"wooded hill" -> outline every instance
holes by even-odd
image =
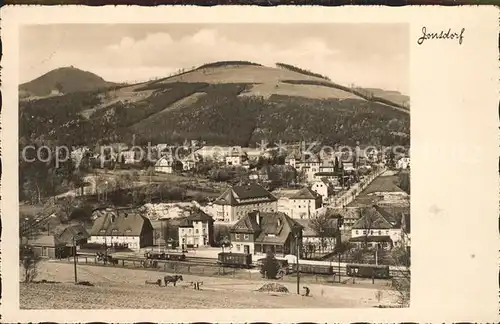
[[[90,90],[73,92],[41,99],[20,101],[20,142],[47,141],[70,145],[79,144],[93,145],[97,142],[129,142],[135,133],[136,142],[170,143],[181,142],[185,139],[203,140],[210,144],[247,146],[264,139],[271,141],[295,142],[300,140],[321,141],[326,145],[337,143],[352,144],[357,142],[374,145],[408,145],[410,126],[409,108],[401,94],[375,89],[369,90],[338,85],[319,74],[281,63],[275,68],[248,62],[233,61],[211,63],[176,75],[140,84],[117,86],[102,89],[108,83],[100,78]],[[64,86],[64,81],[52,80],[52,84],[59,82]]]

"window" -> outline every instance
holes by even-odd
[[[386,234],[389,234],[389,230],[386,230]]]
[[[249,235],[248,234],[244,234],[244,239],[247,240],[249,239]]]
[[[363,235],[366,235],[367,233],[367,231],[365,230],[363,230]]]
[[[196,229],[195,232],[197,235],[199,233],[199,229]]]
[[[48,256],[48,248],[46,247],[42,247],[42,256]]]
[[[382,231],[380,229],[378,232],[378,235],[382,235]]]
[[[357,236],[359,233],[359,231],[357,230],[355,232]]]
[[[238,240],[240,239],[240,234],[235,234],[235,239]]]
[[[241,247],[238,243],[236,246],[236,250],[239,251],[240,251]]]

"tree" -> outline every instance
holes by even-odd
[[[70,220],[71,214],[73,210],[75,207],[76,201],[75,197],[69,195],[65,197],[58,199],[56,203],[58,208],[58,214],[57,212],[58,217],[61,222],[62,223],[66,223]]]
[[[409,172],[400,172],[398,175],[398,186],[407,193],[410,194],[410,176]]]
[[[408,307],[410,300],[411,272],[410,265],[411,265],[410,258],[410,250],[406,247],[403,246],[399,247],[395,247],[391,252],[391,256],[392,262],[396,267],[396,275],[393,276],[392,281],[392,285],[391,287],[397,299],[397,303],[402,307]]]
[[[275,258],[274,253],[272,253],[269,249],[266,254],[266,258],[263,261],[261,267],[261,271],[260,271],[264,278],[269,279],[276,279],[280,270],[280,265],[279,261]]]
[[[328,241],[332,244],[334,240],[338,238],[339,234],[338,228],[338,224],[335,220],[334,217],[325,212],[326,213],[320,213],[312,217],[309,223],[310,227],[313,229],[320,239],[320,248],[323,253]]]
[[[22,246],[20,249],[20,264],[23,270],[24,282],[29,283],[33,281],[36,277],[38,273],[38,265],[42,259],[34,251],[32,247],[28,246]]]

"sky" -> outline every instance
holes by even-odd
[[[21,83],[30,81],[55,68],[70,66],[95,73],[108,81],[117,82],[143,81],[158,77],[164,77],[182,68],[187,69],[207,63],[225,60],[244,60],[271,66],[278,62],[290,64],[330,77],[336,83],[395,90],[409,96],[409,26],[405,24],[114,24],[54,24],[24,26],[20,32],[19,60],[20,64],[19,76]]]

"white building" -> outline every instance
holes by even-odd
[[[89,243],[105,244],[108,246],[113,246],[117,245],[126,246],[131,249],[135,250],[139,250],[140,248],[153,245],[153,227],[149,219],[139,214],[137,210],[133,209],[107,209],[94,212],[93,217],[95,220],[90,234]]]
[[[256,210],[264,212],[273,212],[277,211],[277,198],[259,184],[250,184],[246,185],[236,185],[226,191],[213,202],[216,209],[216,221],[231,222],[237,221],[249,213]]]
[[[322,237],[318,234],[310,224],[310,220],[306,219],[301,219],[295,220],[304,227],[302,240],[306,251],[312,252],[310,246],[310,245],[314,246],[314,251],[332,251],[340,240],[340,232],[338,224],[338,219],[332,217],[329,221],[330,225],[330,229],[328,231],[329,235]]]
[[[397,161],[396,167],[399,169],[406,169],[410,167],[410,158],[408,157],[403,157]]]
[[[327,180],[320,180],[314,182],[311,188],[311,190],[315,192],[321,196],[322,198],[323,203],[327,203],[328,202],[330,198],[334,193],[334,189],[331,183]]]
[[[182,220],[179,226],[178,230],[180,246],[185,248],[190,247],[210,246],[213,242],[213,218],[208,215],[201,210],[197,210],[187,217]]]
[[[389,249],[396,245],[409,245],[410,221],[409,213],[404,213],[397,215],[393,215],[377,205],[367,209],[358,221],[351,227],[351,242],[359,244],[368,244],[369,246],[380,245],[384,248]]]
[[[322,197],[318,194],[310,189],[309,187],[305,187],[296,194],[290,197],[289,207],[290,205],[290,217],[296,219],[308,219],[316,215],[316,212],[321,209],[322,205]]]
[[[173,158],[169,157],[162,157],[155,163],[154,168],[155,172],[165,173],[169,173],[169,174],[173,173],[174,169],[174,162]]]
[[[242,147],[234,147],[230,154],[225,157],[225,164],[228,166],[243,166],[243,163],[247,161],[247,157],[246,155],[241,148]]]
[[[119,162],[127,164],[132,164],[136,162],[136,152],[132,150],[128,151],[123,151],[119,153]]]

